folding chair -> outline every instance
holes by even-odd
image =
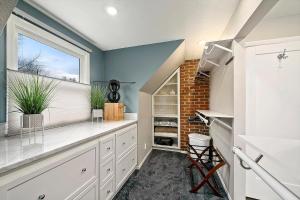
[[[226,163],[225,160],[219,151],[215,149],[212,145],[208,146],[188,145],[188,158],[191,162],[191,165],[189,166],[191,179],[193,180],[193,176],[192,169],[194,167],[199,171],[202,177],[202,180],[194,186],[192,184],[192,190],[191,188],[190,192],[195,193],[203,186],[206,184],[210,187],[216,196],[222,197],[221,192],[220,194],[220,189],[215,179],[214,174],[214,173]]]

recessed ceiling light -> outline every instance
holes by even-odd
[[[116,8],[111,6],[107,7],[106,6],[106,11],[109,15],[113,16],[117,15],[118,12]]]

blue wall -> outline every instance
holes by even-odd
[[[79,36],[75,33],[60,24],[48,17],[38,10],[34,8],[22,0],[19,0],[17,6],[19,9],[24,11],[32,16],[37,19],[66,35],[89,48],[93,51],[90,55],[91,75],[91,81],[98,80],[104,80],[104,55],[103,51],[87,41]],[[0,36],[0,123],[5,121],[6,115],[6,80],[5,82],[6,74],[6,44],[5,40],[6,34],[5,29]]]
[[[6,117],[6,58],[6,53],[5,49],[6,45],[6,35],[4,34],[0,34],[0,123],[5,121]],[[4,32],[7,30],[5,29],[2,31]]]
[[[122,81],[135,81],[137,84],[125,84],[121,85],[120,93],[121,95],[121,101],[126,104],[126,112],[138,112],[138,92],[142,86],[146,83],[154,73],[166,60],[183,41],[184,40],[177,40],[173,41],[153,44],[140,46],[107,51],[104,52],[105,74],[105,79],[107,80],[116,79]]]

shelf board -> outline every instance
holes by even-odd
[[[158,137],[165,137],[174,138],[178,138],[178,134],[177,133],[163,132],[154,132],[154,135]]]
[[[154,106],[177,106],[179,104],[154,104]]]
[[[172,85],[178,85],[178,83],[168,83],[164,84],[169,86]]]
[[[171,95],[167,94],[165,95],[155,95],[153,96],[162,97],[177,97],[179,95]]]
[[[210,42],[208,42],[204,45],[208,48],[202,52],[201,61],[198,66],[197,72],[202,72],[211,71],[216,67],[221,67],[228,64],[232,61],[233,57],[233,52],[231,49],[232,39],[227,39],[229,40],[222,40]],[[225,61],[225,63],[220,63],[222,59],[223,56],[227,56],[228,54],[228,60]],[[198,75],[198,73],[195,74]],[[201,74],[204,75],[206,74]]]
[[[178,115],[176,114],[154,114],[154,117],[159,117],[172,118],[178,118]]]
[[[226,114],[213,111],[209,110],[197,110],[197,112],[202,114],[206,116],[206,117],[210,117],[223,118],[234,118],[233,115],[230,115]]]
[[[173,146],[163,145],[153,144],[153,147],[164,148],[175,149],[179,149],[178,145],[176,144],[171,145]]]

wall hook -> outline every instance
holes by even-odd
[[[287,59],[288,57],[286,54],[286,49],[284,49],[283,53],[278,54],[277,58],[281,61],[283,59]]]

